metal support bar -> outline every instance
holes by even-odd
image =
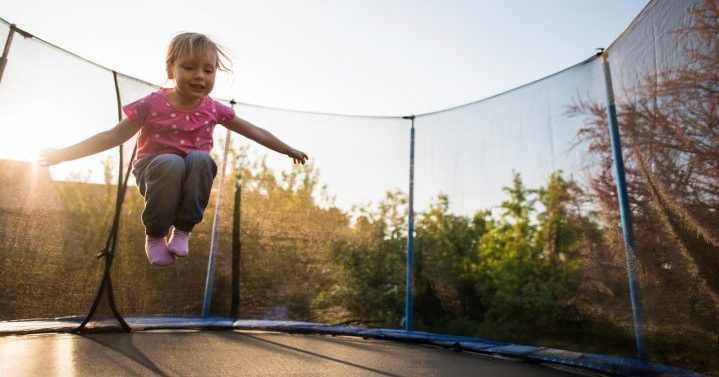
[[[29,33],[17,28],[15,24],[11,24],[9,30],[9,31],[4,48],[2,57],[0,59],[0,81],[2,80],[3,74],[8,61],[8,57],[15,32],[19,34],[25,38],[33,38],[33,36]]]
[[[621,144],[610,69],[607,51],[601,52],[607,99],[607,116],[611,141],[611,146],[615,179],[618,197],[621,222],[625,247],[625,255],[633,316],[635,337],[639,360],[647,363],[648,359],[645,342],[642,307],[639,295],[639,286],[636,274],[635,253],[635,247],[632,224],[631,211],[629,204]]]
[[[3,74],[8,61],[8,57],[13,38],[16,28],[14,24],[10,26],[8,35],[5,43],[3,52],[2,57],[0,60],[0,83],[2,80]]]
[[[241,261],[241,209],[242,187],[242,154],[236,157],[238,162],[236,166],[237,170],[235,178],[235,185],[233,209],[232,251],[232,282],[231,317],[237,318],[239,314],[240,298],[240,283]],[[236,101],[232,100],[230,104],[234,106]]]
[[[242,166],[238,165],[238,170],[235,179],[235,184],[233,214],[232,247],[232,287],[231,310],[230,317],[237,318],[239,314],[240,298],[240,283],[241,261],[241,216]]]
[[[415,151],[415,125],[414,127],[415,115],[402,117],[405,119],[411,119],[410,146],[409,187],[408,210],[408,225],[407,242],[406,265],[405,321],[405,331],[413,331],[413,302],[412,297],[414,249],[414,212],[413,208],[414,194],[414,173]]]
[[[201,316],[205,318],[209,317],[213,284],[216,267],[217,251],[219,243],[219,227],[222,192],[229,148],[231,143],[231,131],[227,128],[222,165],[220,171],[220,176],[213,220],[210,251],[208,259],[208,266],[205,285],[203,303]],[[232,99],[231,104],[233,107],[236,102]]]

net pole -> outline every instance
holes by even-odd
[[[410,138],[410,153],[409,176],[408,218],[408,224],[406,262],[406,276],[405,309],[405,331],[413,331],[413,307],[412,292],[413,272],[414,250],[414,212],[413,208],[414,194],[414,174],[415,152],[415,125],[414,127],[415,115],[402,117],[411,120]]]
[[[643,312],[639,294],[639,285],[636,273],[636,260],[631,211],[629,204],[621,144],[610,69],[607,51],[601,53],[603,67],[607,100],[607,114],[611,143],[615,181],[618,197],[621,224],[623,235],[626,262],[636,344],[638,355],[641,362],[648,362],[648,356],[645,344],[645,337],[643,323]]]
[[[11,24],[9,28],[9,32],[5,43],[2,56],[0,59],[0,81],[2,81],[3,74],[8,62],[8,58],[14,35],[17,33],[26,38],[34,38],[31,34],[22,30],[17,28],[15,24]]]
[[[232,248],[232,288],[231,311],[231,317],[237,318],[239,314],[240,296],[240,282],[241,260],[241,208],[242,174],[241,155],[238,158],[237,171],[235,178],[235,186],[233,212]]]
[[[240,153],[235,156],[236,162],[235,167],[237,170],[235,177],[233,212],[232,239],[232,272],[230,316],[236,319],[239,315],[240,297],[240,282],[241,260],[241,207],[242,185],[242,162],[243,154]],[[230,102],[233,108],[237,103],[233,100]]]
[[[5,43],[3,52],[2,56],[0,60],[0,82],[2,81],[2,77],[6,66],[8,61],[8,57],[13,38],[15,31],[15,26],[14,24],[10,26],[8,35]]]
[[[209,317],[210,311],[212,291],[216,266],[217,252],[219,241],[219,227],[221,203],[225,172],[230,144],[231,136],[231,132],[227,128],[224,148],[222,165],[220,171],[220,177],[218,185],[218,189],[212,226],[210,250],[208,258],[208,266],[206,278],[201,316],[205,318]],[[230,103],[234,108],[234,100]]]

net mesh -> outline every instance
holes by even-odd
[[[611,47],[610,61],[616,89],[619,123],[623,137],[630,199],[633,209],[640,288],[644,309],[649,352],[662,357],[668,363],[678,363],[689,354],[718,353],[719,257],[717,202],[717,157],[715,152],[717,143],[717,74],[719,67],[717,38],[719,11],[716,1],[678,3],[658,2],[647,8],[640,19]],[[713,365],[712,371],[717,374],[716,361],[702,360]],[[597,179],[598,186],[604,187],[606,179]],[[592,141],[595,146],[600,144],[596,136]],[[600,197],[604,197],[604,188],[599,188]],[[600,119],[594,118],[592,125],[598,125]]]
[[[237,103],[235,113],[310,154],[309,164],[293,167],[290,160],[233,133],[222,183],[217,178],[203,222],[195,228],[190,242],[191,255],[169,268],[151,268],[143,252],[142,200],[131,178],[123,208],[113,275],[117,304],[123,314],[201,315],[215,204],[221,194],[211,314],[249,319],[283,319],[403,329],[405,308],[408,191],[410,166],[414,165],[414,329],[474,336],[581,351],[636,357],[633,322],[606,114],[606,92],[601,58],[593,57],[554,75],[488,99],[411,119],[318,114]],[[653,1],[607,50],[616,100],[634,229],[639,294],[650,360],[718,374],[719,282],[717,123],[717,43],[719,11],[716,1]],[[124,144],[122,160],[114,150],[42,170],[28,162],[44,146],[62,147],[114,126],[119,118],[115,82],[121,105],[158,90],[156,86],[107,70],[35,38],[14,37],[0,89],[0,123],[10,130],[0,141],[0,212],[0,320],[85,315],[100,283],[103,268],[94,257],[104,245],[115,208],[118,163],[128,172],[134,138]],[[221,164],[227,133],[217,127],[213,157]],[[415,162],[410,162],[410,129],[415,124]],[[4,42],[10,26],[0,22],[0,37]],[[110,314],[105,304],[99,314]]]

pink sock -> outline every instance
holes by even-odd
[[[146,254],[149,260],[152,265],[161,266],[165,266],[173,264],[175,260],[174,256],[169,252],[167,243],[165,238],[159,238],[147,236],[146,241],[145,248]]]
[[[178,257],[186,257],[189,253],[189,247],[188,243],[190,235],[190,233],[174,229],[168,246],[171,253]]]

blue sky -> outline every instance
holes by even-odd
[[[450,1],[431,0],[295,1],[285,0],[241,1],[151,1],[129,0],[114,2],[87,0],[54,1],[48,0],[0,0],[0,16],[35,35],[115,70],[159,84],[164,82],[163,60],[166,44],[175,32],[191,30],[208,33],[234,53],[234,76],[220,79],[213,95],[256,104],[324,112],[376,115],[401,115],[433,111],[477,100],[537,79],[572,65],[592,55],[596,47],[604,47],[617,37],[646,4],[646,0],[500,0]]]

